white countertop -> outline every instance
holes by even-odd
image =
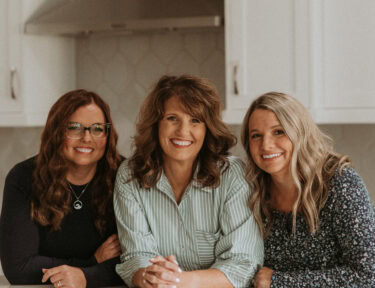
[[[4,275],[0,275],[0,288],[11,287],[20,287],[18,288],[27,287],[32,287],[36,288],[40,287],[42,288],[53,287],[53,285],[13,285],[9,284],[9,283],[6,279]]]
[[[0,288],[12,287],[25,288],[31,288],[29,287],[36,288],[42,288],[55,287],[52,285],[11,285],[7,280],[4,275],[0,275]],[[111,287],[107,287],[110,288],[126,288],[126,286],[113,286]]]

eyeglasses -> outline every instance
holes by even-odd
[[[82,124],[75,122],[69,122],[66,128],[66,135],[68,138],[75,139],[79,139],[83,138],[86,130],[88,130],[93,137],[98,138],[103,138],[107,136],[110,129],[111,124],[109,123],[95,123],[88,127],[82,125]]]

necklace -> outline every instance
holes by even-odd
[[[81,192],[79,196],[77,196],[73,188],[69,182],[68,181],[69,188],[70,186],[71,191],[76,199],[73,203],[73,208],[76,210],[80,210],[83,206],[83,205],[82,201],[79,200],[84,193],[90,182],[86,184],[86,185],[82,191]]]

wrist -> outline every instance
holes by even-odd
[[[181,284],[184,284],[183,287],[199,287],[199,277],[196,277],[196,273],[193,272],[195,271],[183,271],[182,273],[181,271],[180,281],[181,279]]]
[[[137,287],[141,287],[143,284],[143,275],[145,268],[141,268],[135,272],[132,279],[132,283]]]

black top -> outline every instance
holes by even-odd
[[[301,214],[297,215],[296,230],[296,236],[292,234],[292,215],[276,211],[272,213],[273,222],[270,234],[265,241],[265,266],[275,270],[272,279],[271,287],[285,288],[296,287],[375,287],[375,214],[364,183],[358,174],[351,168],[344,168],[341,176],[337,173],[331,180],[328,200],[320,213],[320,230],[314,235],[309,234],[306,220]]]
[[[70,266],[81,267],[85,275],[88,287],[94,287],[124,285],[115,271],[115,265],[120,262],[119,257],[98,264],[94,255],[97,248],[112,234],[117,233],[116,229],[115,220],[110,224],[105,235],[101,236],[95,226],[94,221],[94,212],[90,205],[92,185],[89,184],[86,190],[80,199],[84,206],[79,210],[74,209],[63,219],[60,231],[52,232],[49,227],[43,227],[31,219],[30,204],[30,198],[32,186],[32,175],[35,157],[17,164],[6,177],[0,223],[0,254],[3,271],[10,284],[40,284],[43,276],[42,268],[51,268],[65,264]],[[75,190],[80,191],[78,186],[74,186]]]

